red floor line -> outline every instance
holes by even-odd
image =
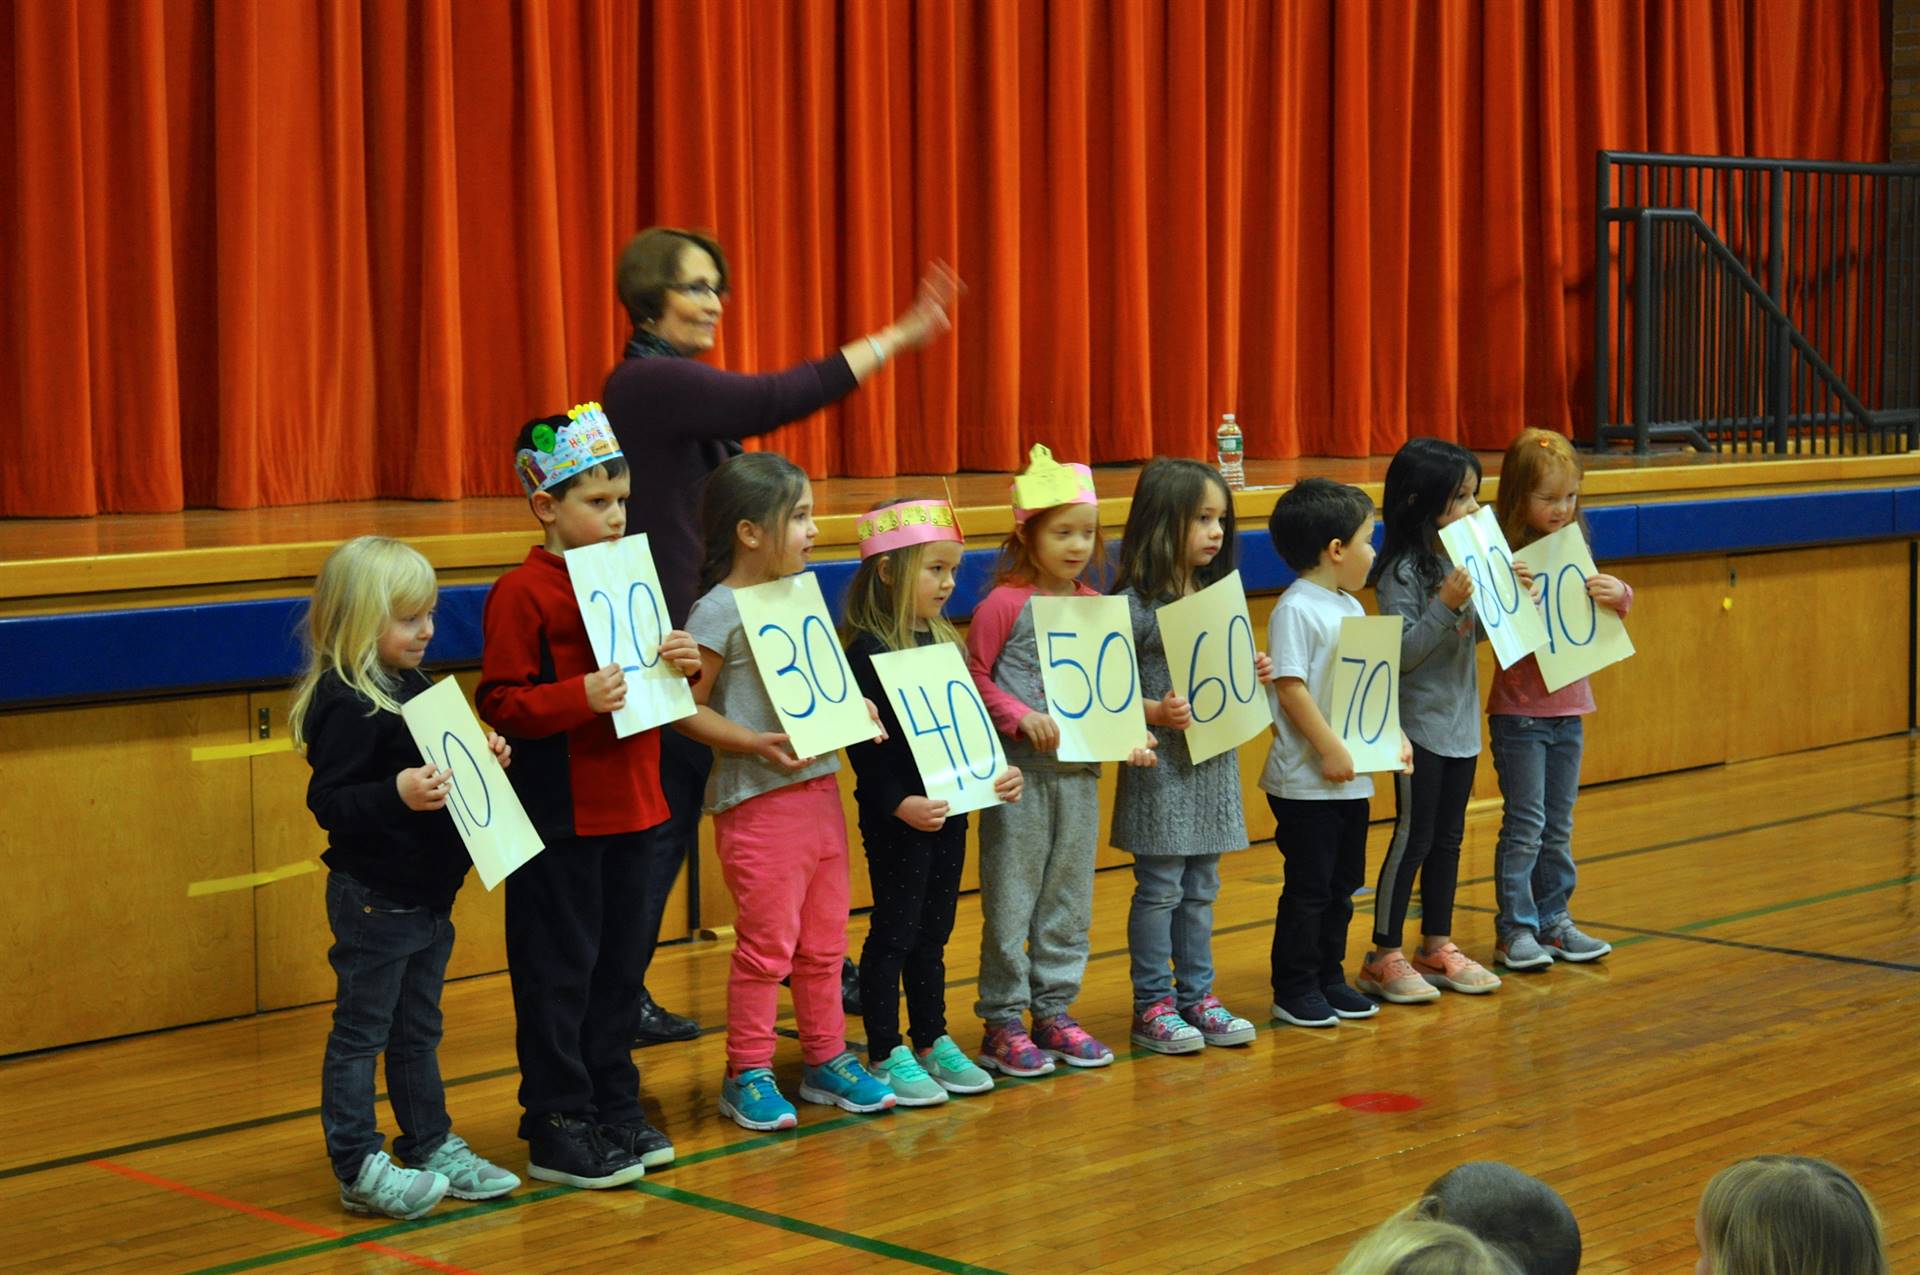
[[[133,1180],[326,1239],[347,1239],[347,1233],[158,1176],[104,1159],[87,1161],[92,1166]],[[479,1275],[481,1273],[368,1240],[354,1246],[370,1252],[404,1261],[415,1266],[452,1275]]]

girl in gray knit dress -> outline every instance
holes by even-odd
[[[1236,752],[1224,752],[1194,765],[1183,736],[1192,719],[1188,702],[1174,691],[1155,608],[1197,592],[1234,571],[1236,541],[1231,497],[1217,471],[1192,460],[1156,459],[1144,469],[1133,497],[1114,592],[1129,602],[1147,720],[1160,739],[1158,767],[1121,770],[1112,826],[1112,844],[1133,854],[1136,883],[1128,918],[1134,1010],[1130,1036],[1134,1044],[1163,1054],[1251,1042],[1255,1027],[1226,1009],[1213,993],[1212,906],[1218,891],[1220,855],[1247,847]],[[1259,653],[1255,667],[1263,684],[1271,679],[1271,663]]]

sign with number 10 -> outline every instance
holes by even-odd
[[[1611,608],[1597,606],[1587,592],[1587,579],[1598,572],[1578,525],[1570,525],[1523,548],[1515,557],[1529,565],[1540,582],[1547,643],[1535,652],[1546,690],[1550,693],[1607,666],[1632,656],[1636,651],[1618,615]]]
[[[760,676],[797,757],[818,757],[877,734],[825,608],[817,576],[804,570],[795,575],[735,591],[735,600]]]
[[[911,750],[929,798],[948,802],[950,817],[1001,803],[992,785],[1008,763],[993,724],[956,644],[936,641],[928,646],[877,654],[872,662]]]
[[[1119,597],[1035,597],[1031,603],[1048,710],[1060,729],[1059,760],[1067,762],[1124,761],[1134,749],[1144,746],[1149,737],[1140,698],[1138,668],[1128,604]]]
[[[617,735],[623,738],[694,714],[695,705],[685,676],[659,656],[659,646],[670,629],[656,569],[645,533],[566,551],[565,560],[596,661],[601,666],[620,663],[627,680],[626,703],[611,716]]]
[[[1459,519],[1440,529],[1440,540],[1457,566],[1466,568],[1474,583],[1472,602],[1502,668],[1507,668],[1546,643],[1546,635],[1539,611],[1513,571],[1513,555],[1491,507],[1481,506],[1471,517]]]
[[[402,716],[425,761],[452,772],[446,807],[488,892],[545,847],[487,742],[485,735],[457,681],[449,676],[402,705]]]
[[[1399,664],[1403,624],[1398,616],[1349,616],[1342,619],[1329,703],[1321,706],[1327,720],[1353,758],[1356,774],[1400,770]]]
[[[1193,719],[1184,739],[1194,765],[1232,749],[1268,729],[1272,717],[1257,674],[1255,643],[1241,577],[1237,570],[1198,593],[1158,608],[1156,618],[1166,653],[1174,691],[1188,700]]]

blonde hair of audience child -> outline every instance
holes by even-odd
[[[1889,1268],[1880,1219],[1869,1198],[1843,1170],[1822,1159],[1787,1155],[1762,1155],[1737,1162],[1719,1171],[1703,1191],[1697,1218],[1697,1234],[1703,1254],[1697,1271],[1714,1275],[1887,1275]]]
[[[1357,1242],[1334,1271],[1334,1275],[1518,1275],[1509,1261],[1478,1237],[1461,1226],[1421,1215],[1418,1201],[1395,1214]]]

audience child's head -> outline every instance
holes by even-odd
[[[1145,467],[1136,486],[1121,545],[1119,566],[1113,585],[1114,591],[1130,588],[1148,602],[1171,601],[1214,583],[1236,569],[1237,545],[1233,505],[1226,485],[1216,469],[1195,460],[1156,458]]]
[[[1270,514],[1268,528],[1274,547],[1288,566],[1301,575],[1323,569],[1332,578],[1321,581],[1353,592],[1364,586],[1374,557],[1372,538],[1375,506],[1362,489],[1320,477],[1303,478],[1280,497]]]
[[[1416,1206],[1408,1206],[1358,1241],[1335,1270],[1333,1275],[1517,1275],[1512,1264],[1464,1226],[1419,1215]]]
[[[1036,446],[1029,469],[1014,481],[1012,490],[1013,530],[1004,543],[994,572],[994,583],[1030,584],[1045,592],[1068,592],[1089,569],[1097,579],[1105,574],[1107,562],[1091,468],[1083,464],[1064,465],[1054,461],[1044,447]]]
[[[1553,431],[1528,428],[1511,443],[1502,462],[1495,502],[1496,517],[1511,546],[1517,547],[1559,530],[1571,522],[1579,522],[1585,535],[1585,521],[1578,502],[1583,467],[1568,439]]]
[[[702,593],[725,581],[744,587],[792,575],[804,569],[818,531],[813,516],[813,495],[806,473],[783,456],[770,452],[749,452],[730,458],[709,475],[702,493],[701,516],[705,545],[699,585]]]
[[[1841,1168],[1821,1159],[1784,1155],[1761,1155],[1732,1164],[1715,1175],[1703,1192],[1696,1220],[1696,1235],[1701,1251],[1696,1275],[1887,1275],[1889,1268],[1879,1215],[1862,1190]]]
[[[433,634],[437,583],[433,567],[420,553],[395,539],[364,535],[340,545],[326,559],[317,577],[308,611],[305,637],[306,663],[289,717],[295,747],[305,747],[302,726],[316,686],[323,675],[331,671],[383,711],[399,711],[392,694],[396,674],[419,667]]]
[[[522,427],[515,441],[515,469],[534,515],[545,531],[547,549],[556,554],[623,536],[630,485],[628,466],[609,423],[597,403],[586,403],[561,414],[531,420]]]
[[[930,632],[935,640],[959,642],[959,634],[944,614],[944,606],[954,589],[964,547],[957,516],[948,501],[904,497],[875,505],[856,524],[861,562],[848,588],[844,622],[849,641],[856,632],[867,632],[893,651],[914,647],[916,632]]]
[[[1417,578],[1429,588],[1438,587],[1444,575],[1438,553],[1438,529],[1478,510],[1477,496],[1482,474],[1479,460],[1470,450],[1438,439],[1422,437],[1410,439],[1391,459],[1385,481],[1383,499],[1384,542],[1370,578],[1375,580],[1403,556],[1412,560]]]
[[[1476,1161],[1461,1164],[1433,1182],[1418,1207],[1420,1214],[1461,1225],[1504,1255],[1524,1275],[1577,1275],[1582,1249],[1579,1226],[1570,1208],[1555,1190],[1540,1180],[1500,1161]]]

